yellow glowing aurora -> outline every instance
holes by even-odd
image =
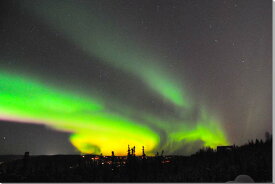
[[[91,153],[109,155],[114,151],[116,155],[127,155],[127,145],[136,146],[136,154],[141,155],[141,147],[145,146],[147,154],[152,154],[161,149],[167,149],[168,153],[172,153],[188,143],[192,144],[200,140],[203,146],[209,146],[213,148],[218,145],[228,143],[226,136],[218,120],[212,118],[206,111],[197,117],[195,122],[189,122],[180,118],[168,117],[164,120],[151,114],[140,113],[140,109],[130,109],[126,104],[120,111],[131,111],[131,114],[138,114],[140,118],[134,118],[126,113],[122,114],[114,111],[104,104],[110,100],[94,94],[85,95],[52,86],[46,85],[39,80],[31,80],[36,76],[21,76],[6,72],[0,71],[0,119],[28,123],[37,123],[46,125],[57,130],[71,132],[70,141],[81,153]],[[46,25],[52,26],[54,30],[59,32],[70,42],[89,57],[97,58],[106,65],[118,69],[122,72],[135,76],[139,80],[154,94],[162,99],[166,103],[184,112],[192,111],[191,99],[187,97],[186,92],[177,78],[168,71],[162,58],[139,46],[123,36],[122,31],[109,20],[104,19],[96,9],[86,7],[73,1],[28,1],[20,0],[21,7],[32,14],[38,19],[43,20]]]
[[[158,147],[161,140],[161,136],[149,126],[121,115],[112,113],[104,106],[104,102],[95,98],[91,98],[80,94],[76,94],[62,91],[56,88],[43,85],[38,81],[32,80],[28,77],[0,72],[0,88],[1,92],[0,99],[0,119],[14,121],[44,124],[58,130],[71,132],[70,142],[82,153],[90,153],[110,155],[111,151],[115,151],[116,155],[125,155],[127,151],[127,145],[136,146],[136,154],[141,155],[141,146],[145,146],[146,150],[149,154],[154,152]],[[202,119],[202,122],[191,128],[183,127],[172,130],[174,125],[168,123],[162,122],[162,129],[167,132],[170,138],[167,143],[178,142],[182,140],[193,141],[199,140],[203,141],[205,146],[215,147],[220,144],[226,144],[227,142],[222,130],[218,127],[218,123],[213,121],[211,126],[207,126],[207,119]],[[152,123],[157,125],[155,120],[151,119]]]

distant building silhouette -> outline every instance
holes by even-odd
[[[234,147],[233,145],[229,146],[217,146],[217,152],[221,152],[228,151],[232,150]]]

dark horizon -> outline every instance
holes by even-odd
[[[191,156],[186,157],[180,156],[166,156],[161,155],[149,157],[144,154],[139,156],[128,154],[128,156],[115,156],[75,155],[30,156],[27,152],[24,157],[10,158],[5,158],[6,160],[0,157],[0,181],[3,182],[189,182],[235,182],[237,183],[272,182],[272,137],[269,135],[265,141],[259,141],[251,142],[240,147],[228,147],[225,149],[219,149],[217,152],[212,149],[204,149]]]

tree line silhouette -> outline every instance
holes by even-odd
[[[24,158],[5,162],[0,165],[0,182],[223,182],[232,181],[237,176],[243,174],[251,176],[255,182],[272,182],[272,135],[266,134],[266,140],[251,140],[246,144],[239,146],[234,145],[228,149],[215,150],[209,147],[201,149],[191,156],[166,156],[162,154],[151,157],[146,156],[144,148],[142,156],[135,156],[135,146],[131,150],[128,145],[128,156],[116,156],[113,151],[112,156],[80,155],[65,155],[43,156],[29,156],[27,152]]]

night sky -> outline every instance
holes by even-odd
[[[266,0],[95,0],[91,1],[75,0],[58,1],[8,0],[0,3],[0,154],[23,154],[26,150],[33,154],[63,154],[90,153],[110,155],[112,150],[117,155],[126,155],[128,143],[131,147],[136,146],[137,154],[141,154],[141,147],[145,145],[145,150],[149,155],[164,150],[166,154],[190,154],[205,146],[215,148],[219,145],[243,144],[252,139],[263,138],[266,131],[271,132],[272,128],[272,0]]]

